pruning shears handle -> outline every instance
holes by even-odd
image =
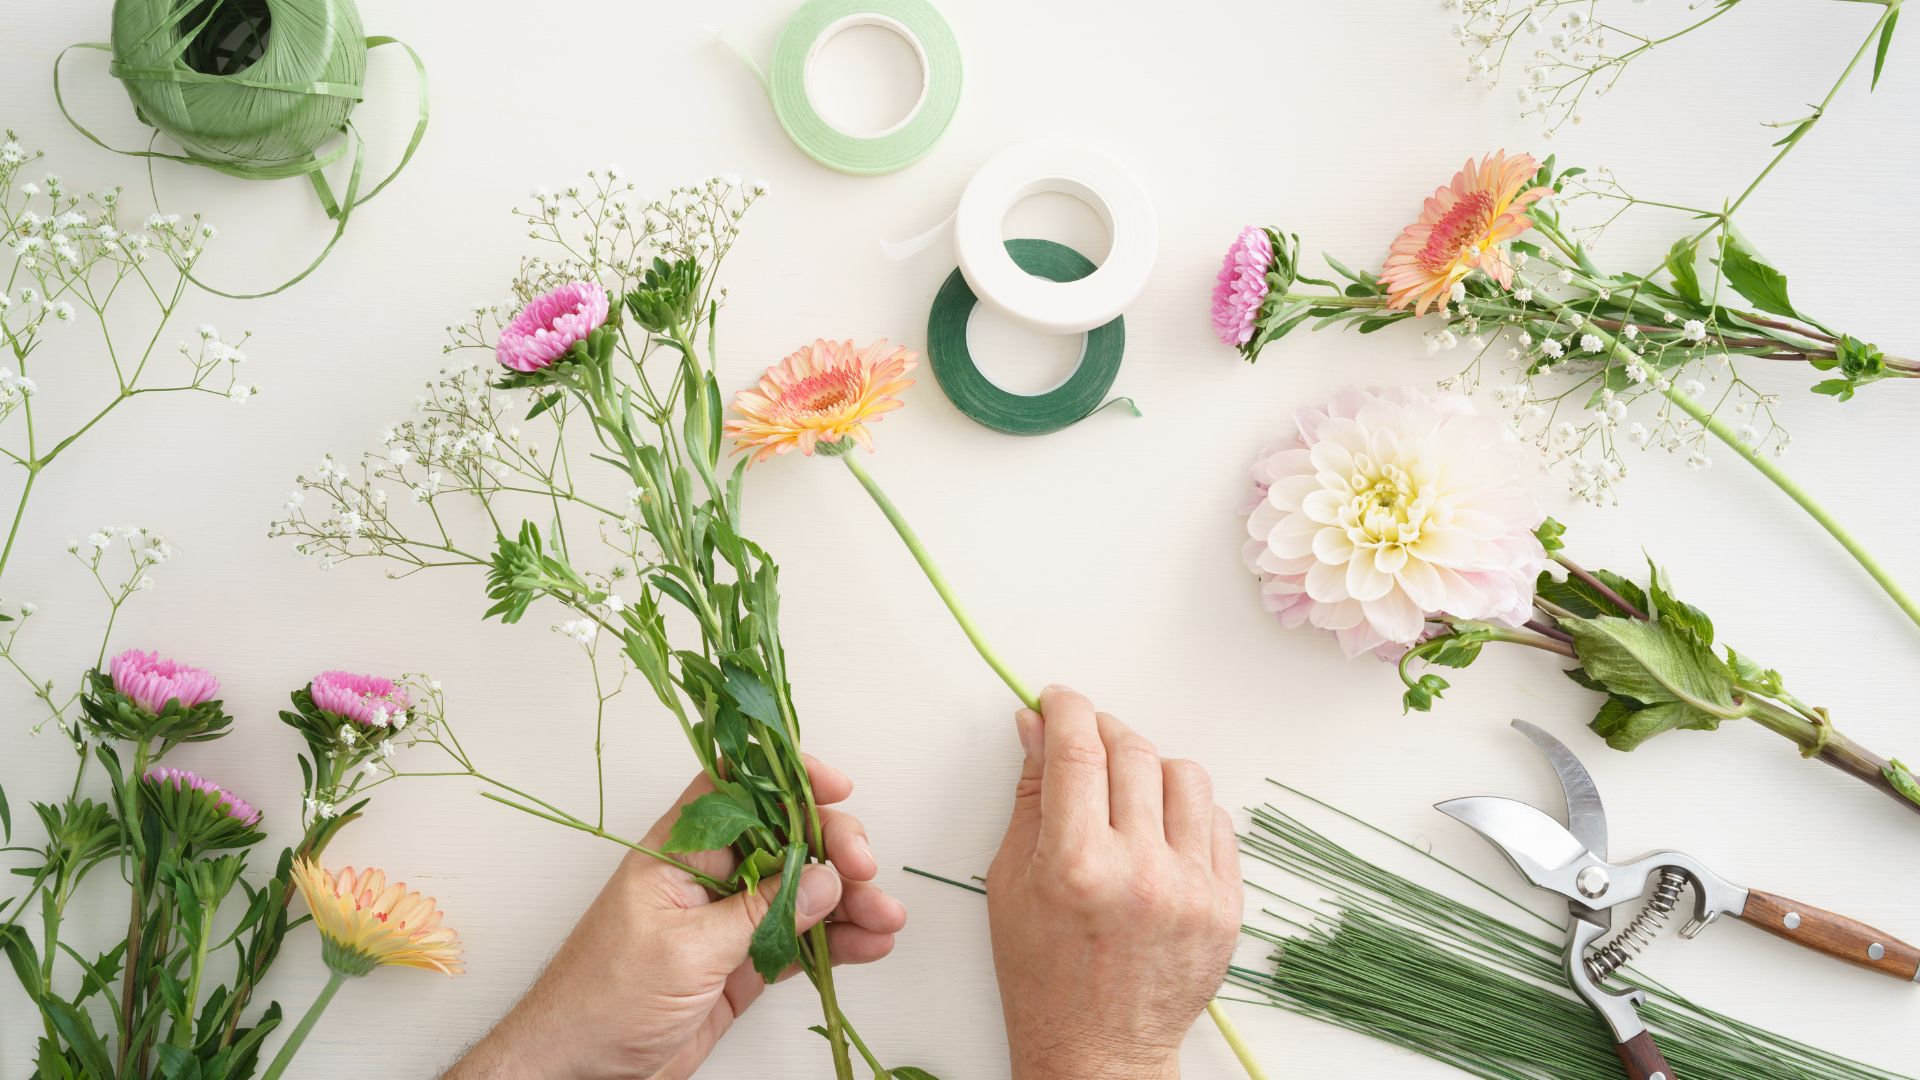
[[[1677,1080],[1672,1069],[1654,1042],[1650,1033],[1643,1031],[1631,1039],[1616,1046],[1616,1051],[1631,1080]]]
[[[1920,949],[1859,921],[1753,888],[1739,917],[1755,927],[1802,946],[1903,980],[1920,981]]]

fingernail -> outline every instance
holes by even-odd
[[[1036,714],[1029,710],[1023,709],[1017,711],[1015,715],[1016,732],[1026,757],[1030,760],[1036,757],[1036,749],[1034,742]]]
[[[840,890],[836,875],[830,868],[818,864],[808,866],[803,870],[796,898],[796,907],[799,915],[804,918],[815,918],[827,914],[837,902]]]

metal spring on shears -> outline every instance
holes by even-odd
[[[1677,870],[1667,868],[1661,870],[1658,882],[1648,903],[1622,931],[1596,948],[1583,960],[1589,976],[1596,982],[1604,980],[1650,946],[1658,932],[1669,920],[1686,884],[1686,877]]]

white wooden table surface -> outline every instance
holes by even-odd
[[[1551,145],[1502,90],[1471,86],[1440,5],[948,1],[969,70],[951,132],[925,161],[892,177],[854,179],[819,168],[787,142],[754,80],[698,27],[712,21],[764,57],[791,4],[468,3],[363,4],[368,30],[413,42],[431,67],[433,126],[412,170],[358,216],[332,260],[299,287],[264,302],[194,301],[180,323],[252,329],[254,403],[143,402],[65,460],[36,502],[9,586],[43,605],[28,652],[67,680],[88,662],[97,612],[62,546],[105,521],[147,524],[171,536],[180,555],[128,612],[117,638],[215,668],[238,720],[232,738],[177,754],[263,806],[277,847],[298,815],[292,738],[272,717],[288,690],[323,668],[430,671],[446,683],[474,754],[561,801],[590,800],[590,715],[573,648],[534,617],[518,628],[486,623],[476,576],[388,582],[368,563],[324,575],[263,534],[297,471],[368,446],[440,363],[441,326],[503,290],[525,240],[505,211],[531,189],[618,162],[648,191],[720,171],[764,178],[771,188],[729,264],[722,381],[729,391],[816,334],[923,344],[926,307],[952,263],[943,244],[902,265],[883,260],[877,242],[917,233],[947,214],[974,167],[1012,140],[1064,134],[1100,143],[1135,166],[1160,210],[1164,247],[1149,290],[1127,315],[1128,352],[1119,382],[1146,418],[1102,417],[1040,440],[1002,437],[958,416],[928,376],[880,430],[879,473],[1006,655],[1035,682],[1069,681],[1179,755],[1209,764],[1229,807],[1264,800],[1268,774],[1301,784],[1518,889],[1491,849],[1428,808],[1441,798],[1494,791],[1555,805],[1551,774],[1505,721],[1522,714],[1560,733],[1587,760],[1607,799],[1618,853],[1675,845],[1736,878],[1920,936],[1920,821],[1754,727],[1665,737],[1628,757],[1583,731],[1593,702],[1535,656],[1489,655],[1431,716],[1401,717],[1390,667],[1342,660],[1334,641],[1273,624],[1238,559],[1243,466],[1290,416],[1347,383],[1428,383],[1452,371],[1404,327],[1368,337],[1300,334],[1250,369],[1210,338],[1206,299],[1223,245],[1247,222],[1301,231],[1308,249],[1369,262],[1465,157],[1503,146],[1611,167],[1641,193],[1715,205],[1760,169],[1775,133],[1756,122],[1802,116],[1864,34],[1873,11],[1841,3],[1747,4],[1707,34],[1655,52]],[[958,1078],[1006,1075],[984,908],[976,897],[899,873],[905,863],[963,876],[984,870],[1001,831],[1017,754],[1007,694],[971,654],[896,540],[841,469],[785,460],[751,475],[749,521],[784,566],[786,634],[811,749],[844,767],[911,924],[890,961],[841,979],[847,1010],[884,1056]],[[1645,546],[1740,648],[1777,665],[1869,747],[1920,759],[1912,696],[1920,637],[1808,518],[1730,456],[1704,474],[1657,454],[1634,460],[1625,506],[1601,513],[1569,505],[1553,479],[1540,488],[1588,563],[1632,569]],[[432,781],[390,787],[334,848],[332,862],[374,863],[437,895],[468,944],[471,974],[457,981],[383,971],[341,995],[289,1076],[431,1076],[514,1000],[593,893],[618,853]],[[1856,84],[1740,217],[1746,232],[1790,274],[1800,304],[1899,353],[1920,347],[1912,290],[1920,84],[1912,39],[1897,41],[1878,93]],[[1729,926],[1652,954],[1653,974],[1745,1019],[1895,1068],[1919,1069],[1920,993]],[[1797,446],[1784,463],[1918,589],[1914,455],[1920,390],[1883,384],[1845,406],[1804,394],[1804,372],[1773,372]],[[47,71],[59,46],[105,37],[110,4],[89,0],[8,10],[0,36],[0,114],[74,186],[145,185],[142,167],[86,144],[55,111]],[[303,183],[255,184],[164,166],[158,180],[169,210],[204,208],[224,231],[204,269],[223,283],[267,282],[304,264],[327,230]],[[1273,1075],[1447,1076],[1443,1068],[1337,1030],[1260,1009],[1235,1008]],[[706,1076],[828,1076],[810,992],[790,987],[763,1000],[724,1042]],[[638,831],[694,769],[675,728],[634,694],[614,723],[617,820]],[[885,122],[918,74],[882,31],[857,31],[829,51],[821,96],[847,116]],[[28,736],[32,703],[17,682],[0,685],[0,771],[16,809],[65,790],[69,759],[57,740]],[[1014,388],[1043,388],[1067,369],[1075,347],[982,315],[972,336],[990,371]],[[126,144],[139,140],[121,93],[92,56],[75,63],[70,101]],[[1058,196],[1017,207],[1008,230],[1097,247],[1105,241],[1087,211]],[[361,120],[392,147],[408,83],[402,61],[380,53]],[[33,1022],[14,989],[0,989],[0,1079],[25,1078]],[[73,356],[41,365],[45,399],[99,385],[94,337],[72,330]],[[268,989],[297,1010],[317,985],[318,951],[305,935],[291,941]],[[1221,1042],[1203,1025],[1186,1048],[1191,1076],[1234,1075]],[[1635,269],[1664,247],[1665,227],[1620,237],[1608,257]],[[77,917],[81,939],[114,933],[113,904]],[[1625,13],[1659,26],[1683,14],[1666,0]]]

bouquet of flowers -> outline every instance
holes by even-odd
[[[413,417],[388,427],[379,448],[345,464],[330,457],[299,485],[273,530],[328,566],[367,556],[390,561],[398,574],[465,566],[484,580],[489,617],[518,623],[539,603],[557,611],[553,627],[582,646],[599,704],[596,726],[604,723],[610,687],[636,671],[680,728],[716,790],[685,807],[663,851],[648,849],[605,828],[604,761],[595,737],[598,812],[577,814],[478,770],[452,737],[442,748],[498,802],[680,866],[715,894],[772,887],[772,904],[751,944],[751,960],[768,982],[797,965],[818,988],[836,1076],[852,1077],[855,1052],[877,1077],[927,1077],[923,1070],[885,1066],[855,1032],[838,1004],[825,926],[795,936],[794,895],[803,864],[825,859],[820,814],[802,757],[802,733],[781,633],[777,563],[742,527],[742,462],[723,464],[722,401],[715,376],[715,326],[727,292],[715,282],[761,187],[718,176],[641,205],[615,168],[559,193],[540,190],[520,218],[551,253],[522,261],[510,305],[483,306],[453,332],[448,352],[481,349],[486,360],[446,367],[428,387]],[[810,370],[804,358],[789,362],[818,408],[858,390]],[[717,849],[738,856],[732,873],[715,877],[689,866],[675,855]]]
[[[1297,412],[1295,432],[1262,451],[1253,468],[1245,560],[1261,582],[1265,605],[1286,626],[1310,625],[1334,632],[1349,657],[1370,652],[1398,662],[1407,710],[1428,711],[1449,685],[1433,671],[1415,675],[1416,664],[1467,668],[1490,642],[1522,645],[1574,661],[1572,680],[1605,696],[1590,726],[1617,750],[1631,750],[1667,730],[1715,730],[1724,722],[1747,718],[1793,741],[1804,756],[1818,758],[1920,812],[1920,783],[1904,764],[1875,755],[1838,731],[1827,712],[1790,694],[1781,673],[1715,639],[1714,624],[1702,610],[1677,598],[1663,570],[1650,563],[1646,587],[1606,570],[1589,571],[1566,556],[1562,527],[1544,514],[1518,481],[1525,454],[1498,418],[1479,413],[1462,394],[1401,389],[1345,391],[1324,407]]]

